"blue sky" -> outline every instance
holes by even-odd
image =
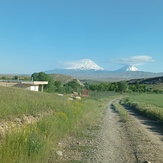
[[[0,0],[0,57],[1,61],[0,68],[0,73],[17,73],[19,74],[26,73],[30,74],[34,72],[38,72],[62,67],[65,62],[71,62],[83,59],[90,59],[103,68],[110,70],[114,70],[123,66],[125,60],[127,64],[132,60],[132,64],[137,65],[140,70],[155,72],[163,72],[163,0],[27,0]],[[137,57],[140,61],[140,63],[137,62]],[[133,58],[135,58],[135,64]]]

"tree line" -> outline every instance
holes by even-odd
[[[53,92],[64,93],[69,94],[67,93],[72,93],[72,91],[77,91],[75,92],[81,93],[84,88],[84,87],[80,85],[76,79],[74,79],[65,84],[61,84],[63,83],[60,81],[54,81],[51,75],[47,74],[43,72],[38,72],[40,73],[33,73],[32,76],[31,76],[34,81],[48,81],[48,84],[44,86],[44,91],[51,93]]]
[[[162,93],[161,91],[152,89],[152,86],[145,84],[141,84],[138,82],[130,84],[125,81],[115,82],[111,83],[107,83],[91,84],[87,82],[84,83],[84,85],[79,84],[79,82],[75,79],[72,80],[65,84],[61,84],[63,83],[60,81],[54,81],[51,75],[47,74],[43,72],[38,72],[40,73],[33,73],[31,77],[36,81],[48,81],[48,85],[45,85],[45,86],[44,90],[48,92],[53,92],[64,93],[69,94],[67,93],[72,93],[72,91],[75,91],[79,93],[80,94],[85,89],[92,91],[97,91],[102,92],[111,91],[123,93],[126,92],[149,92]]]

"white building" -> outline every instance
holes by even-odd
[[[0,86],[15,87],[17,87],[27,89],[33,91],[39,91],[39,86],[41,86],[41,91],[43,92],[44,85],[48,84],[48,81],[27,81],[11,80],[0,80]]]

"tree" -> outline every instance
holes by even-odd
[[[138,92],[138,90],[136,86],[134,85],[136,84],[133,84],[129,86],[129,90],[130,90],[134,92]]]
[[[20,78],[17,76],[15,76],[11,79],[14,80],[18,80]]]
[[[98,91],[106,91],[105,86],[105,84],[104,83],[100,83],[98,86]]]
[[[96,91],[98,87],[98,85],[92,84],[89,86],[89,89],[92,91]]]
[[[90,88],[90,84],[87,82],[84,83],[85,88],[89,90]]]
[[[118,87],[118,85],[115,81],[114,83],[111,83],[109,90],[110,91],[117,91]]]
[[[2,80],[7,80],[8,78],[6,76],[2,76]]]
[[[60,92],[61,94],[61,88],[62,84],[61,81],[54,81],[54,87],[56,92]]]
[[[122,92],[120,93],[125,92],[126,92],[128,87],[126,82],[124,81],[120,81],[122,82],[118,82],[118,87],[117,91]]]
[[[43,72],[38,72],[40,73],[33,73],[31,77],[32,77],[34,81],[48,81],[48,83],[49,84],[45,85],[44,90],[48,92],[54,92],[54,81],[52,77],[50,75]]]
[[[73,91],[77,91],[75,92],[81,93],[83,88],[76,79],[73,79],[73,80],[65,84],[64,85],[66,93],[71,93]]]

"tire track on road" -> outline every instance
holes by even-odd
[[[97,137],[97,151],[95,157],[96,163],[144,163],[150,161],[148,162],[155,163],[163,163],[163,142],[160,140],[158,144],[158,139],[155,139],[154,133],[148,129],[146,128],[148,127],[143,124],[142,123],[142,118],[140,122],[138,115],[134,115],[129,112],[128,110],[129,121],[125,122],[127,123],[122,122],[121,118],[117,112],[116,113],[114,109],[112,106],[113,103],[118,103],[119,100],[116,99],[109,102],[107,108],[106,112],[101,125],[101,128]]]
[[[96,159],[96,163],[136,163],[138,162],[132,147],[132,145],[128,138],[128,135],[126,131],[126,128],[123,122],[121,122],[121,120],[117,113],[114,110],[112,106],[112,103],[115,101],[110,101],[108,104],[108,108],[104,117],[103,122],[101,126],[101,129],[98,136],[97,149]]]

